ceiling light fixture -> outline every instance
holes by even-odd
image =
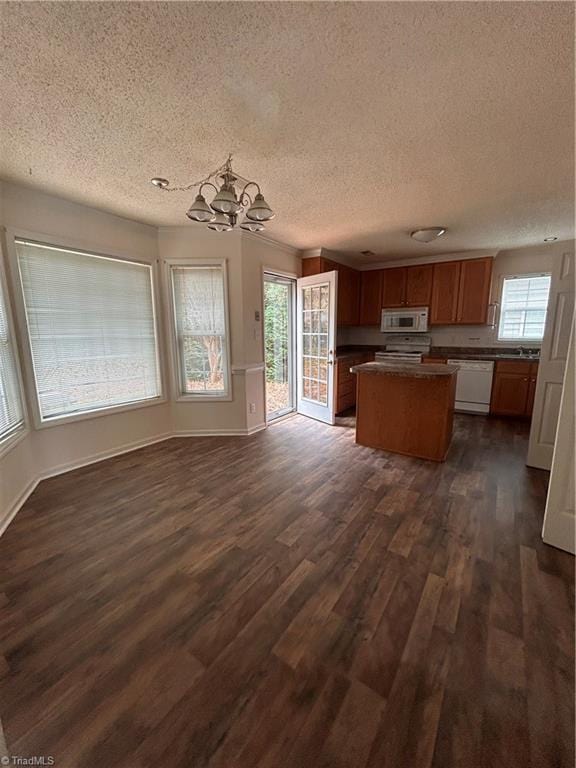
[[[558,238],[555,236],[549,236],[544,239],[544,242],[552,242],[557,240]]]
[[[187,217],[194,221],[207,224],[208,228],[220,232],[232,230],[239,223],[240,228],[252,232],[258,232],[265,229],[264,222],[271,220],[275,214],[264,198],[258,184],[239,175],[232,168],[232,157],[230,154],[225,163],[204,179],[182,186],[171,186],[167,179],[156,177],[151,179],[151,183],[162,191],[186,191],[198,187],[198,193],[186,213]],[[212,188],[216,193],[209,204],[202,193],[206,187]],[[253,197],[246,191],[251,187],[255,187],[256,191]],[[235,186],[236,182],[241,189],[237,192]]]
[[[418,229],[411,232],[410,235],[412,238],[420,242],[427,243],[431,242],[441,236],[446,232],[446,228],[442,227],[434,227],[432,228]]]

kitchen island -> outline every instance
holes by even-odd
[[[451,443],[457,367],[444,364],[433,364],[371,362],[353,366],[350,370],[357,375],[356,436],[356,442],[365,446],[435,461],[444,461]]]

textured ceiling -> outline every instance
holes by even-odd
[[[536,244],[550,234],[562,239],[574,238],[574,130],[573,5],[565,2],[248,3],[72,3],[1,3],[3,75],[0,96],[2,154],[0,177],[155,225],[190,225],[183,215],[193,195],[159,192],[148,183],[156,174],[180,183],[204,177],[233,151],[238,172],[258,180],[278,215],[267,231],[271,237],[304,248],[325,247],[347,251],[372,250],[376,262],[388,257]],[[406,235],[412,228],[445,225],[449,234],[432,245],[417,244]]]

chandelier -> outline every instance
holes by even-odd
[[[169,192],[178,191],[186,191],[198,187],[198,192],[193,203],[187,211],[186,216],[194,221],[204,223],[212,230],[222,232],[231,230],[239,224],[240,228],[252,232],[258,232],[265,229],[264,222],[273,218],[275,214],[265,200],[257,183],[241,176],[232,169],[232,155],[229,156],[225,163],[202,180],[182,186],[171,186],[167,179],[155,177],[151,179],[151,183],[161,190]],[[206,200],[203,193],[206,188],[210,188],[216,193],[209,204]],[[255,194],[251,195],[247,190],[255,187]],[[234,184],[238,184],[238,193]]]

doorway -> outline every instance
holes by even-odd
[[[296,404],[295,391],[295,334],[294,330],[295,320],[295,279],[265,271],[264,276],[264,335],[265,357],[266,417],[269,422],[295,411]]]

